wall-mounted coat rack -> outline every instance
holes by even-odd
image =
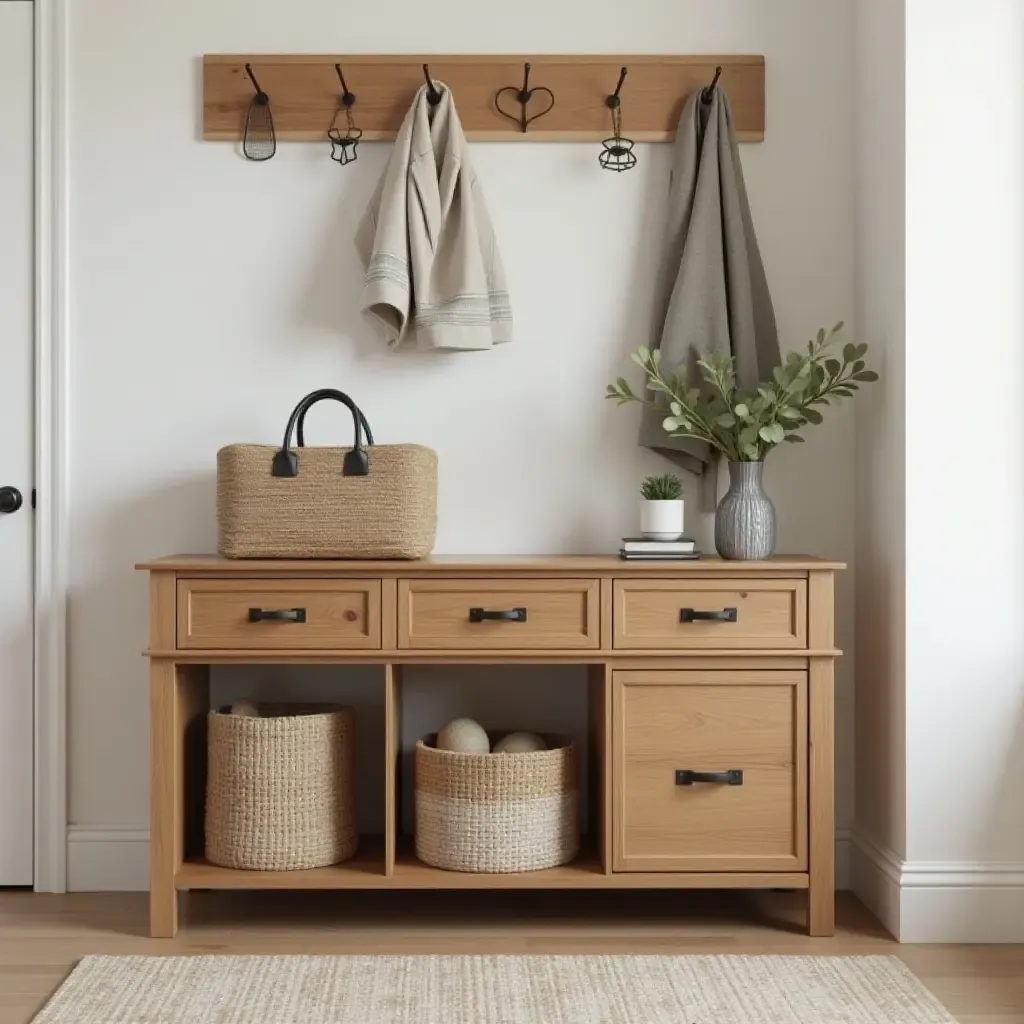
[[[207,140],[241,140],[254,89],[244,69],[250,63],[272,105],[277,140],[323,141],[339,109],[338,64],[343,68],[347,87],[356,98],[352,109],[364,140],[393,139],[424,77],[425,63],[431,78],[451,87],[466,136],[479,141],[601,141],[610,135],[608,96],[614,91],[623,67],[628,67],[623,128],[634,141],[665,141],[673,138],[684,98],[696,89],[708,87],[721,67],[720,86],[728,92],[740,141],[763,141],[765,129],[765,65],[763,56],[628,56],[332,55],[205,55],[203,69],[203,137]],[[555,97],[553,107],[522,130],[518,96],[525,82],[535,94],[528,104],[527,119],[546,108],[549,93]],[[516,117],[504,116],[496,107],[496,97],[503,89]]]

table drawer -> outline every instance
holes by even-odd
[[[807,633],[807,583],[801,579],[711,579],[679,581],[642,579],[619,579],[614,582],[613,643],[615,648],[636,649],[699,649],[716,648],[771,649],[805,648]]]
[[[518,650],[593,649],[599,647],[599,581],[591,579],[562,579],[450,580],[399,580],[398,647],[403,649]]]
[[[807,866],[807,758],[806,673],[771,671],[685,671],[618,671],[613,674],[613,788],[614,870],[625,872],[688,871],[804,871]]]
[[[177,646],[182,649],[321,650],[381,649],[381,582],[377,580],[289,580],[179,579],[177,586]]]

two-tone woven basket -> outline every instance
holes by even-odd
[[[566,737],[548,737],[549,750],[523,753],[477,754],[444,751],[433,746],[434,738],[418,742],[415,751],[415,786],[416,852],[419,859],[432,866],[455,871],[486,873],[523,872],[553,867],[572,861],[579,851],[579,803],[577,751]]]
[[[226,867],[258,870],[293,870],[328,866],[348,859],[355,854],[358,842],[354,785],[354,715],[352,709],[332,706],[262,705],[260,717],[245,717],[217,711],[209,712],[207,789],[205,815],[205,850],[208,861]]]

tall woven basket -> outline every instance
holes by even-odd
[[[432,866],[455,871],[486,873],[524,872],[557,866],[571,861],[579,851],[579,803],[577,748],[565,737],[545,737],[550,749],[540,752],[488,754],[459,753],[435,749],[432,737],[417,743],[415,751],[415,789],[416,851],[419,859]]]
[[[435,450],[419,444],[376,445],[364,414],[347,395],[329,388],[308,394],[291,413],[281,446],[233,443],[217,453],[218,552],[225,558],[324,558],[421,559],[432,551],[436,537],[437,457]],[[342,402],[353,414],[355,437],[353,447],[305,447],[302,420],[313,404],[326,399]]]
[[[259,870],[294,870],[327,866],[346,860],[355,854],[358,842],[354,786],[354,715],[351,708],[323,706],[260,706],[261,718],[210,711],[208,726],[208,772],[205,817],[206,857],[211,863],[226,867]]]

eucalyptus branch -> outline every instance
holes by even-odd
[[[861,384],[878,380],[878,374],[865,368],[866,344],[845,344],[841,360],[830,356],[830,350],[842,328],[841,322],[829,331],[822,330],[807,344],[807,354],[791,352],[783,363],[773,369],[771,381],[762,382],[750,396],[737,389],[734,359],[719,352],[708,353],[697,361],[704,387],[689,387],[686,368],[664,369],[660,351],[640,347],[631,356],[646,374],[645,389],[666,398],[651,400],[635,395],[623,377],[607,387],[605,395],[621,404],[638,401],[665,415],[661,424],[670,437],[690,437],[708,444],[732,461],[760,461],[782,441],[798,442],[804,440],[797,432],[808,424],[819,425],[824,417],[814,406],[829,405],[852,396]]]

